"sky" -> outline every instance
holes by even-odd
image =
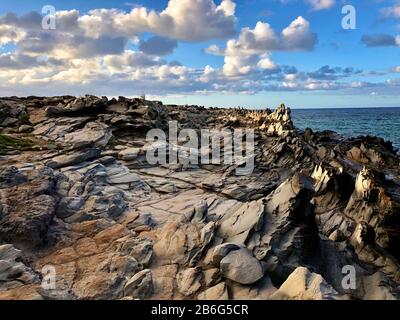
[[[252,108],[273,107],[283,102],[294,108],[371,107],[400,107],[400,0],[158,0],[107,1],[47,0],[0,0],[0,96],[61,95],[135,96],[142,95],[168,103],[229,107],[241,106]]]

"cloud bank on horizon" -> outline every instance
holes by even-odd
[[[355,30],[342,30],[342,8],[348,1],[322,0],[248,0],[243,1],[225,0],[183,0],[145,1],[135,4],[118,1],[97,1],[95,7],[77,7],[67,1],[56,1],[56,30],[44,30],[42,24],[42,1],[18,2],[12,8],[0,2],[0,95],[36,95],[79,94],[89,93],[112,96],[123,95],[131,96],[144,93],[160,97],[175,96],[207,97],[211,104],[220,105],[222,101],[229,104],[229,99],[217,100],[222,94],[235,102],[238,95],[267,100],[273,94],[303,99],[303,105],[316,103],[308,100],[311,92],[322,101],[347,96],[356,105],[368,100],[377,105],[395,105],[400,95],[400,0],[369,0],[349,1],[356,9],[357,26]]]

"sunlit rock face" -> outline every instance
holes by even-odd
[[[291,113],[290,108],[288,108],[283,104],[273,112],[267,116],[264,122],[259,129],[266,131],[269,136],[274,136],[285,137],[291,135],[294,128],[291,118]]]
[[[249,299],[398,299],[400,280],[398,248],[400,244],[400,185],[399,158],[391,144],[375,137],[344,138],[331,131],[315,132],[310,128],[302,131],[294,127],[289,108],[283,105],[274,110],[225,109],[170,105],[140,99],[87,97],[54,97],[0,98],[0,299],[193,299],[206,300]],[[145,138],[150,129],[162,129],[168,139],[157,145],[167,147],[165,153],[185,150],[180,141],[170,141],[168,131],[170,121],[177,121],[177,135],[185,129],[209,129],[225,132],[236,129],[254,129],[254,169],[245,175],[238,175],[236,170],[243,163],[176,163],[150,164],[145,156],[156,147]],[[54,288],[50,289],[42,286],[43,270],[54,270]],[[222,139],[217,139],[221,160],[228,149]],[[195,153],[197,157],[210,156],[213,149],[203,148]]]

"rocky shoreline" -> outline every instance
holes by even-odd
[[[0,98],[0,299],[349,299],[400,299],[400,270],[399,266],[400,222],[400,158],[390,143],[376,137],[343,138],[332,131],[314,132],[310,129],[302,131],[293,126],[289,109],[283,105],[275,110],[222,109],[187,106],[164,105],[160,102],[124,98],[110,99],[91,96],[79,97],[57,97]],[[180,129],[225,128],[251,128],[255,130],[255,168],[249,176],[235,176],[236,165],[149,165],[146,160],[146,133],[153,128],[167,129],[169,121],[178,121]],[[46,288],[43,283],[47,276],[47,269],[55,274],[54,288]],[[346,280],[346,270],[355,271],[355,286]]]

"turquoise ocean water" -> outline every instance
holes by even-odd
[[[292,116],[295,126],[302,129],[309,127],[315,131],[332,130],[345,136],[373,135],[381,137],[392,142],[395,147],[400,149],[400,108],[366,108],[338,109],[292,109]]]

